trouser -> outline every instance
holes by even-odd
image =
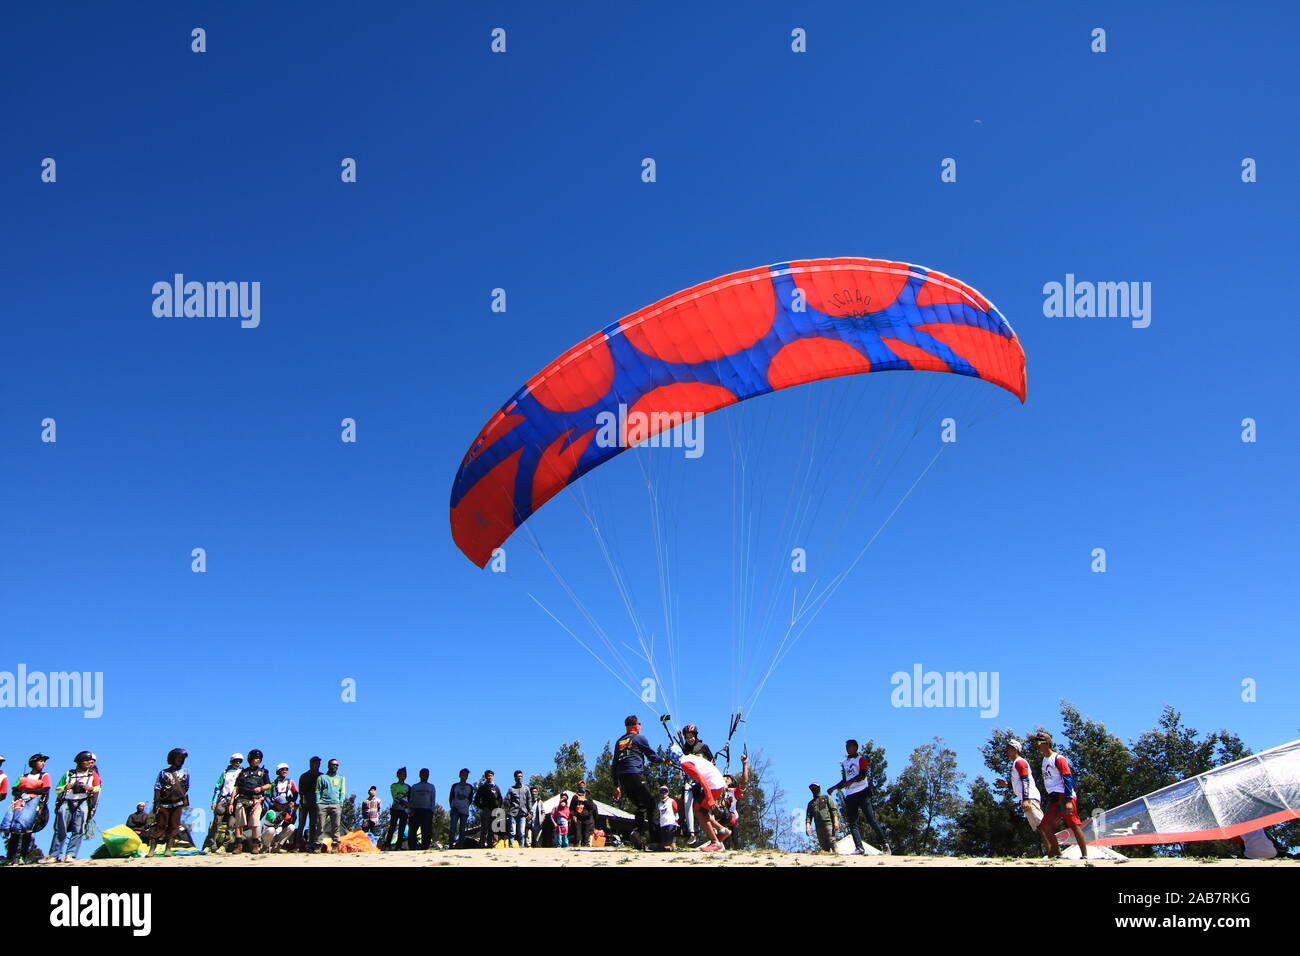
[[[448,848],[454,848],[459,841],[464,838],[466,829],[468,824],[469,814],[468,810],[459,810],[453,807],[449,812],[449,829]]]
[[[816,838],[821,849],[824,851],[830,852],[834,850],[834,831],[829,821],[819,820],[815,820],[814,823]]]
[[[274,827],[267,827],[262,830],[261,841],[263,849],[268,851],[281,848],[291,841],[295,834],[294,828],[289,825]]]
[[[869,789],[865,788],[855,793],[845,795],[844,804],[846,821],[856,849],[861,852],[864,848],[859,823],[859,813],[863,813],[871,826],[879,842],[879,846],[882,850],[888,848],[886,837],[874,816],[869,801]]]
[[[635,806],[635,828],[644,844],[649,842],[649,828],[654,808],[654,798],[641,774],[622,774],[617,777],[616,784]]]
[[[35,822],[41,803],[41,798],[30,797],[25,799],[22,805],[18,807],[10,806],[0,824],[0,832],[11,834],[24,834],[30,832]]]
[[[296,833],[298,841],[305,844],[309,847],[314,847],[319,843],[321,834],[318,810],[318,805],[314,803],[304,803],[301,810],[301,816],[299,820]]]
[[[182,820],[184,806],[161,807],[156,810],[152,844],[163,843],[170,845],[177,837]]]
[[[521,815],[519,816],[510,816],[507,820],[508,828],[507,833],[509,842],[517,841],[520,847],[525,846],[525,837],[527,826],[527,817]]]
[[[493,809],[480,808],[479,815],[479,841],[482,847],[491,848],[495,846],[496,842],[504,836],[505,827],[504,810],[499,808]]]
[[[396,833],[396,841],[395,848],[401,849],[409,836],[408,829],[408,815],[406,811],[390,809],[389,824],[380,844],[383,849],[389,848],[392,843],[392,838]]]
[[[82,841],[87,815],[86,800],[64,800],[56,806],[53,842],[50,851],[50,856],[57,859],[66,855],[74,858],[78,855]]]
[[[237,797],[235,801],[233,840],[237,842],[242,840],[246,844],[251,846],[252,842],[258,840],[260,835],[261,807],[261,800],[244,797]]]
[[[568,834],[565,832],[561,832],[557,831],[555,837],[556,848],[569,848]]]
[[[411,809],[410,816],[409,845],[411,849],[418,848],[422,850],[429,849],[432,839],[433,809]]]
[[[665,848],[675,847],[679,827],[675,825],[657,827],[656,838],[657,844]]]
[[[341,806],[337,804],[330,804],[326,805],[318,805],[317,812],[319,820],[317,827],[317,841],[327,837],[331,840],[331,850],[338,851],[341,834]]]
[[[590,817],[585,818],[575,817],[571,821],[570,827],[574,845],[579,846],[589,846],[594,828],[594,819]]]
[[[689,840],[694,838],[694,815],[693,810],[696,800],[696,785],[688,780],[684,791],[682,805],[683,809],[682,816],[682,825],[686,836]]]
[[[218,849],[225,843],[232,841],[234,837],[234,815],[224,809],[229,805],[225,800],[214,806],[212,822],[204,842],[204,849]],[[224,841],[222,831],[224,826]]]

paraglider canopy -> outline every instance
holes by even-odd
[[[1000,312],[975,289],[943,273],[902,262],[859,258],[795,260],[730,274],[676,293],[625,317],[574,345],[526,382],[488,421],[465,454],[451,491],[450,516],[453,539],[470,560],[482,568],[513,531],[561,489],[620,452],[703,414],[773,391],[828,378],[883,371],[933,371],[976,377],[1026,398],[1025,356],[1015,333]]]

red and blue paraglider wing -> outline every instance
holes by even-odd
[[[455,543],[476,565],[485,566],[494,551],[532,514],[561,489],[620,452],[680,422],[768,392],[831,377],[890,370],[921,370],[954,373],[983,379],[1026,399],[1025,355],[1007,320],[978,291],[948,275],[905,263],[856,257],[792,261],[733,273],[674,294],[624,318],[575,345],[529,380],[485,425],[462,462],[451,493],[451,526]]]

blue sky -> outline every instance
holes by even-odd
[[[450,542],[446,497],[461,457],[486,418],[546,361],[594,330],[666,294],[723,273],[793,258],[855,254],[923,263],[964,279],[990,297],[1018,331],[1029,359],[1029,395],[946,453],[772,679],[742,736],[769,755],[787,792],[833,778],[844,737],[875,737],[899,770],[914,746],[943,735],[973,776],[990,725],[1052,725],[1062,696],[1125,737],[1142,732],[1170,702],[1202,731],[1227,726],[1258,750],[1297,736],[1295,355],[1300,339],[1284,293],[1297,249],[1292,7],[1182,4],[1177,11],[1028,4],[845,9],[833,4],[745,4],[743,15],[693,6],[399,6],[135,4],[127,11],[10,9],[3,18],[5,346],[0,358],[0,669],[103,671],[107,698],[99,720],[61,709],[0,711],[0,749],[12,777],[38,748],[61,770],[83,746],[99,753],[107,787],[101,821],[126,815],[174,745],[186,746],[200,783],[252,746],[300,771],[311,753],[339,757],[353,787],[388,783],[394,766],[430,767],[441,791],[459,768],[544,771],[560,741],[581,738],[591,760],[638,703],[529,600],[528,557],[504,576],[476,570]],[[726,542],[695,523],[726,474],[725,430],[714,430],[722,453],[678,474],[682,712],[717,743],[730,708]],[[153,316],[151,286],[180,272],[193,279],[261,281],[262,325]],[[1001,714],[891,708],[889,676],[912,667],[999,672]],[[1152,282],[1153,322],[1043,317],[1043,283],[1080,279]],[[623,622],[558,504],[537,526],[611,629]],[[617,512],[635,467],[620,459],[583,480]],[[846,549],[875,530],[870,516],[835,530]],[[658,581],[634,553],[626,565],[651,590]],[[1108,30],[1108,53],[1088,52],[1093,27]],[[192,27],[207,29],[208,53],[189,52]],[[357,444],[338,441],[342,418],[358,420]],[[506,28],[508,53],[488,52],[492,28]],[[342,158],[358,160],[358,183],[339,182]],[[1258,160],[1259,182],[1240,182],[1242,158]],[[1089,572],[1094,547],[1107,548],[1108,572]],[[939,182],[944,157],[958,160],[958,182]],[[495,287],[508,290],[508,313],[488,310]],[[1258,442],[1239,440],[1243,417],[1258,420]],[[58,161],[58,183],[39,181],[44,157]],[[58,443],[39,441],[44,417],[58,421]],[[190,572],[193,547],[207,549],[208,572]],[[789,51],[795,27],[807,29],[808,53]],[[1240,701],[1242,679],[1258,680],[1258,702]],[[645,156],[657,160],[658,182],[639,181]],[[343,679],[357,681],[357,702],[340,701]],[[773,473],[790,462],[773,446]]]

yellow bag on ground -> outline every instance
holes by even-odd
[[[102,831],[103,844],[108,856],[113,857],[119,857],[130,856],[141,848],[141,841],[137,833],[124,825],[120,825]]]
[[[372,843],[368,835],[362,831],[354,831],[343,836],[340,840],[340,851],[344,853],[353,852],[380,852],[376,846]]]

